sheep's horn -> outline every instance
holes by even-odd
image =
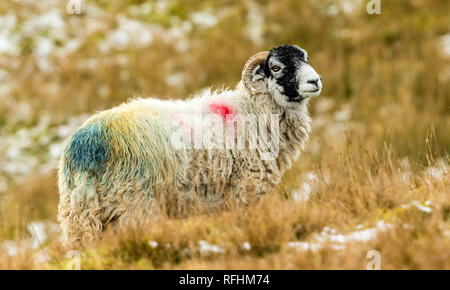
[[[250,94],[254,94],[258,92],[254,87],[252,81],[252,73],[255,68],[260,64],[266,60],[269,53],[268,51],[263,51],[256,54],[249,58],[244,66],[242,73],[242,78],[244,85],[246,89]]]

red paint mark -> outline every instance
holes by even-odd
[[[221,116],[223,120],[226,120],[228,115],[228,120],[232,120],[233,118],[233,112],[231,108],[231,107],[228,106],[223,104],[212,103],[211,105],[210,103],[210,107],[213,112]]]
[[[180,127],[180,128],[184,129],[184,134],[185,132],[186,136],[190,136],[190,139],[188,140],[194,140],[191,138],[194,138],[194,132],[193,128],[189,125],[189,123],[183,120],[182,117],[181,117],[177,115],[172,115],[171,118],[174,123],[179,125]]]
[[[173,122],[177,124],[181,127],[185,129],[188,134],[192,133],[192,127],[179,116],[177,115],[172,115],[171,117]]]
[[[178,122],[178,125],[182,127],[185,126],[186,126],[184,122],[180,117],[176,115],[172,115],[173,122],[174,120],[177,124]]]

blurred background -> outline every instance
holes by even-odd
[[[311,65],[321,74],[324,87],[322,95],[311,102],[310,108],[313,120],[313,135],[305,153],[284,180],[278,191],[287,195],[302,187],[302,176],[309,170],[337,172],[344,156],[353,156],[356,166],[361,165],[367,152],[384,162],[391,162],[388,152],[394,154],[399,169],[405,172],[428,172],[432,178],[448,178],[448,155],[450,144],[450,16],[450,1],[438,0],[381,1],[381,14],[369,15],[366,11],[367,0],[276,0],[213,1],[205,0],[128,0],[66,0],[1,0],[0,8],[0,241],[4,239],[9,258],[17,253],[18,241],[44,235],[44,240],[53,232],[57,232],[55,224],[58,198],[56,182],[56,170],[64,142],[85,119],[96,111],[112,107],[137,96],[153,96],[164,99],[186,98],[206,87],[234,87],[239,80],[243,65],[250,55],[283,44],[297,44],[308,51]],[[376,167],[375,159],[365,165],[370,170]],[[450,204],[449,198],[444,198],[444,207]],[[448,227],[448,212],[444,219]]]

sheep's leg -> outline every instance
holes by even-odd
[[[155,204],[153,199],[145,197],[135,199],[131,202],[130,202],[123,208],[111,224],[112,228],[119,231],[128,230],[134,230],[145,229],[150,223],[155,221],[159,217],[160,213],[159,208]],[[139,193],[135,195],[140,196]]]
[[[101,210],[99,198],[94,183],[91,178],[83,175],[82,182],[77,183],[78,185],[72,190],[68,190],[68,188],[64,186],[60,194],[60,198],[58,220],[60,222],[64,239],[64,245],[72,247],[78,247],[82,244],[85,244],[93,241],[97,239],[102,231],[103,227],[101,220]]]
[[[69,211],[67,214],[61,213],[59,219],[62,228],[64,240],[64,244],[69,247],[77,248],[84,244],[86,244],[95,241],[99,236],[102,231],[102,225],[100,221],[96,216],[92,216],[90,212],[82,212],[78,214],[74,211]]]

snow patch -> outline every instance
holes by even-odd
[[[172,87],[178,87],[182,86],[185,82],[185,74],[180,72],[179,73],[175,73],[170,75],[166,78],[166,84]]]
[[[199,11],[201,12],[196,12],[191,14],[191,21],[195,24],[203,28],[208,28],[214,26],[218,23],[218,20],[216,16],[209,11]]]
[[[335,120],[341,122],[348,121],[351,117],[352,112],[350,107],[349,106],[345,106],[339,111],[337,111],[334,115]]]
[[[439,38],[439,43],[442,51],[445,57],[450,57],[450,33],[447,33]]]
[[[211,244],[204,240],[200,240],[199,243],[199,249],[200,253],[204,253],[208,254],[209,253],[224,253],[224,250],[220,247],[216,245]]]
[[[0,248],[3,248],[7,253],[11,257],[26,253],[29,250],[35,250],[39,249],[42,245],[48,241],[49,237],[59,234],[59,225],[55,223],[46,221],[37,221],[27,224],[27,230],[31,237],[27,239],[25,239],[18,241],[4,241],[0,246]],[[35,254],[37,261],[43,261],[48,260],[45,256],[43,251],[40,251]]]
[[[244,242],[242,245],[242,247],[243,249],[248,251],[251,250],[251,246],[249,242]]]
[[[311,172],[307,172],[309,173],[304,174],[302,178],[303,182],[298,190],[297,190],[292,193],[292,197],[295,202],[304,202],[309,200],[311,196],[312,193],[314,193],[317,186],[318,181],[318,177],[313,173]]]
[[[129,47],[129,46],[141,48],[150,45],[153,41],[154,36],[155,32],[155,28],[145,23],[127,18],[122,15],[118,17],[118,27],[114,30],[109,33],[105,40],[99,43],[99,49],[103,52],[108,52],[113,49],[123,50]]]
[[[342,250],[346,248],[345,244],[351,243],[362,242],[368,242],[372,240],[376,237],[379,232],[383,232],[394,227],[392,224],[386,223],[383,221],[379,221],[376,226],[372,228],[362,229],[363,225],[358,225],[356,228],[359,230],[346,234],[341,234],[336,230],[332,228],[328,227],[323,228],[322,232],[318,233],[312,235],[312,242],[294,241],[286,243],[288,247],[297,249],[305,251],[316,251],[322,249],[327,245],[334,250]]]
[[[424,204],[426,205],[421,204],[419,201],[415,200],[408,204],[401,205],[401,208],[406,209],[410,209],[408,208],[414,207],[420,211],[427,213],[431,213],[433,208],[429,207],[433,204],[431,202],[427,200]]]
[[[433,179],[438,180],[443,180],[443,177],[449,174],[449,167],[447,163],[443,159],[439,159],[433,167],[430,167],[426,169],[425,173]]]
[[[152,248],[157,248],[158,246],[158,242],[152,240],[148,242],[148,245]]]
[[[3,16],[0,16],[0,54],[4,54],[19,55],[19,46],[18,48],[19,40],[19,36],[13,32],[13,31],[17,24],[17,18],[13,13],[9,13]]]
[[[255,3],[255,2],[251,1],[249,3],[247,19],[248,17],[248,24],[247,28],[248,34],[251,40],[256,44],[262,44],[263,40],[264,19],[260,6]]]

